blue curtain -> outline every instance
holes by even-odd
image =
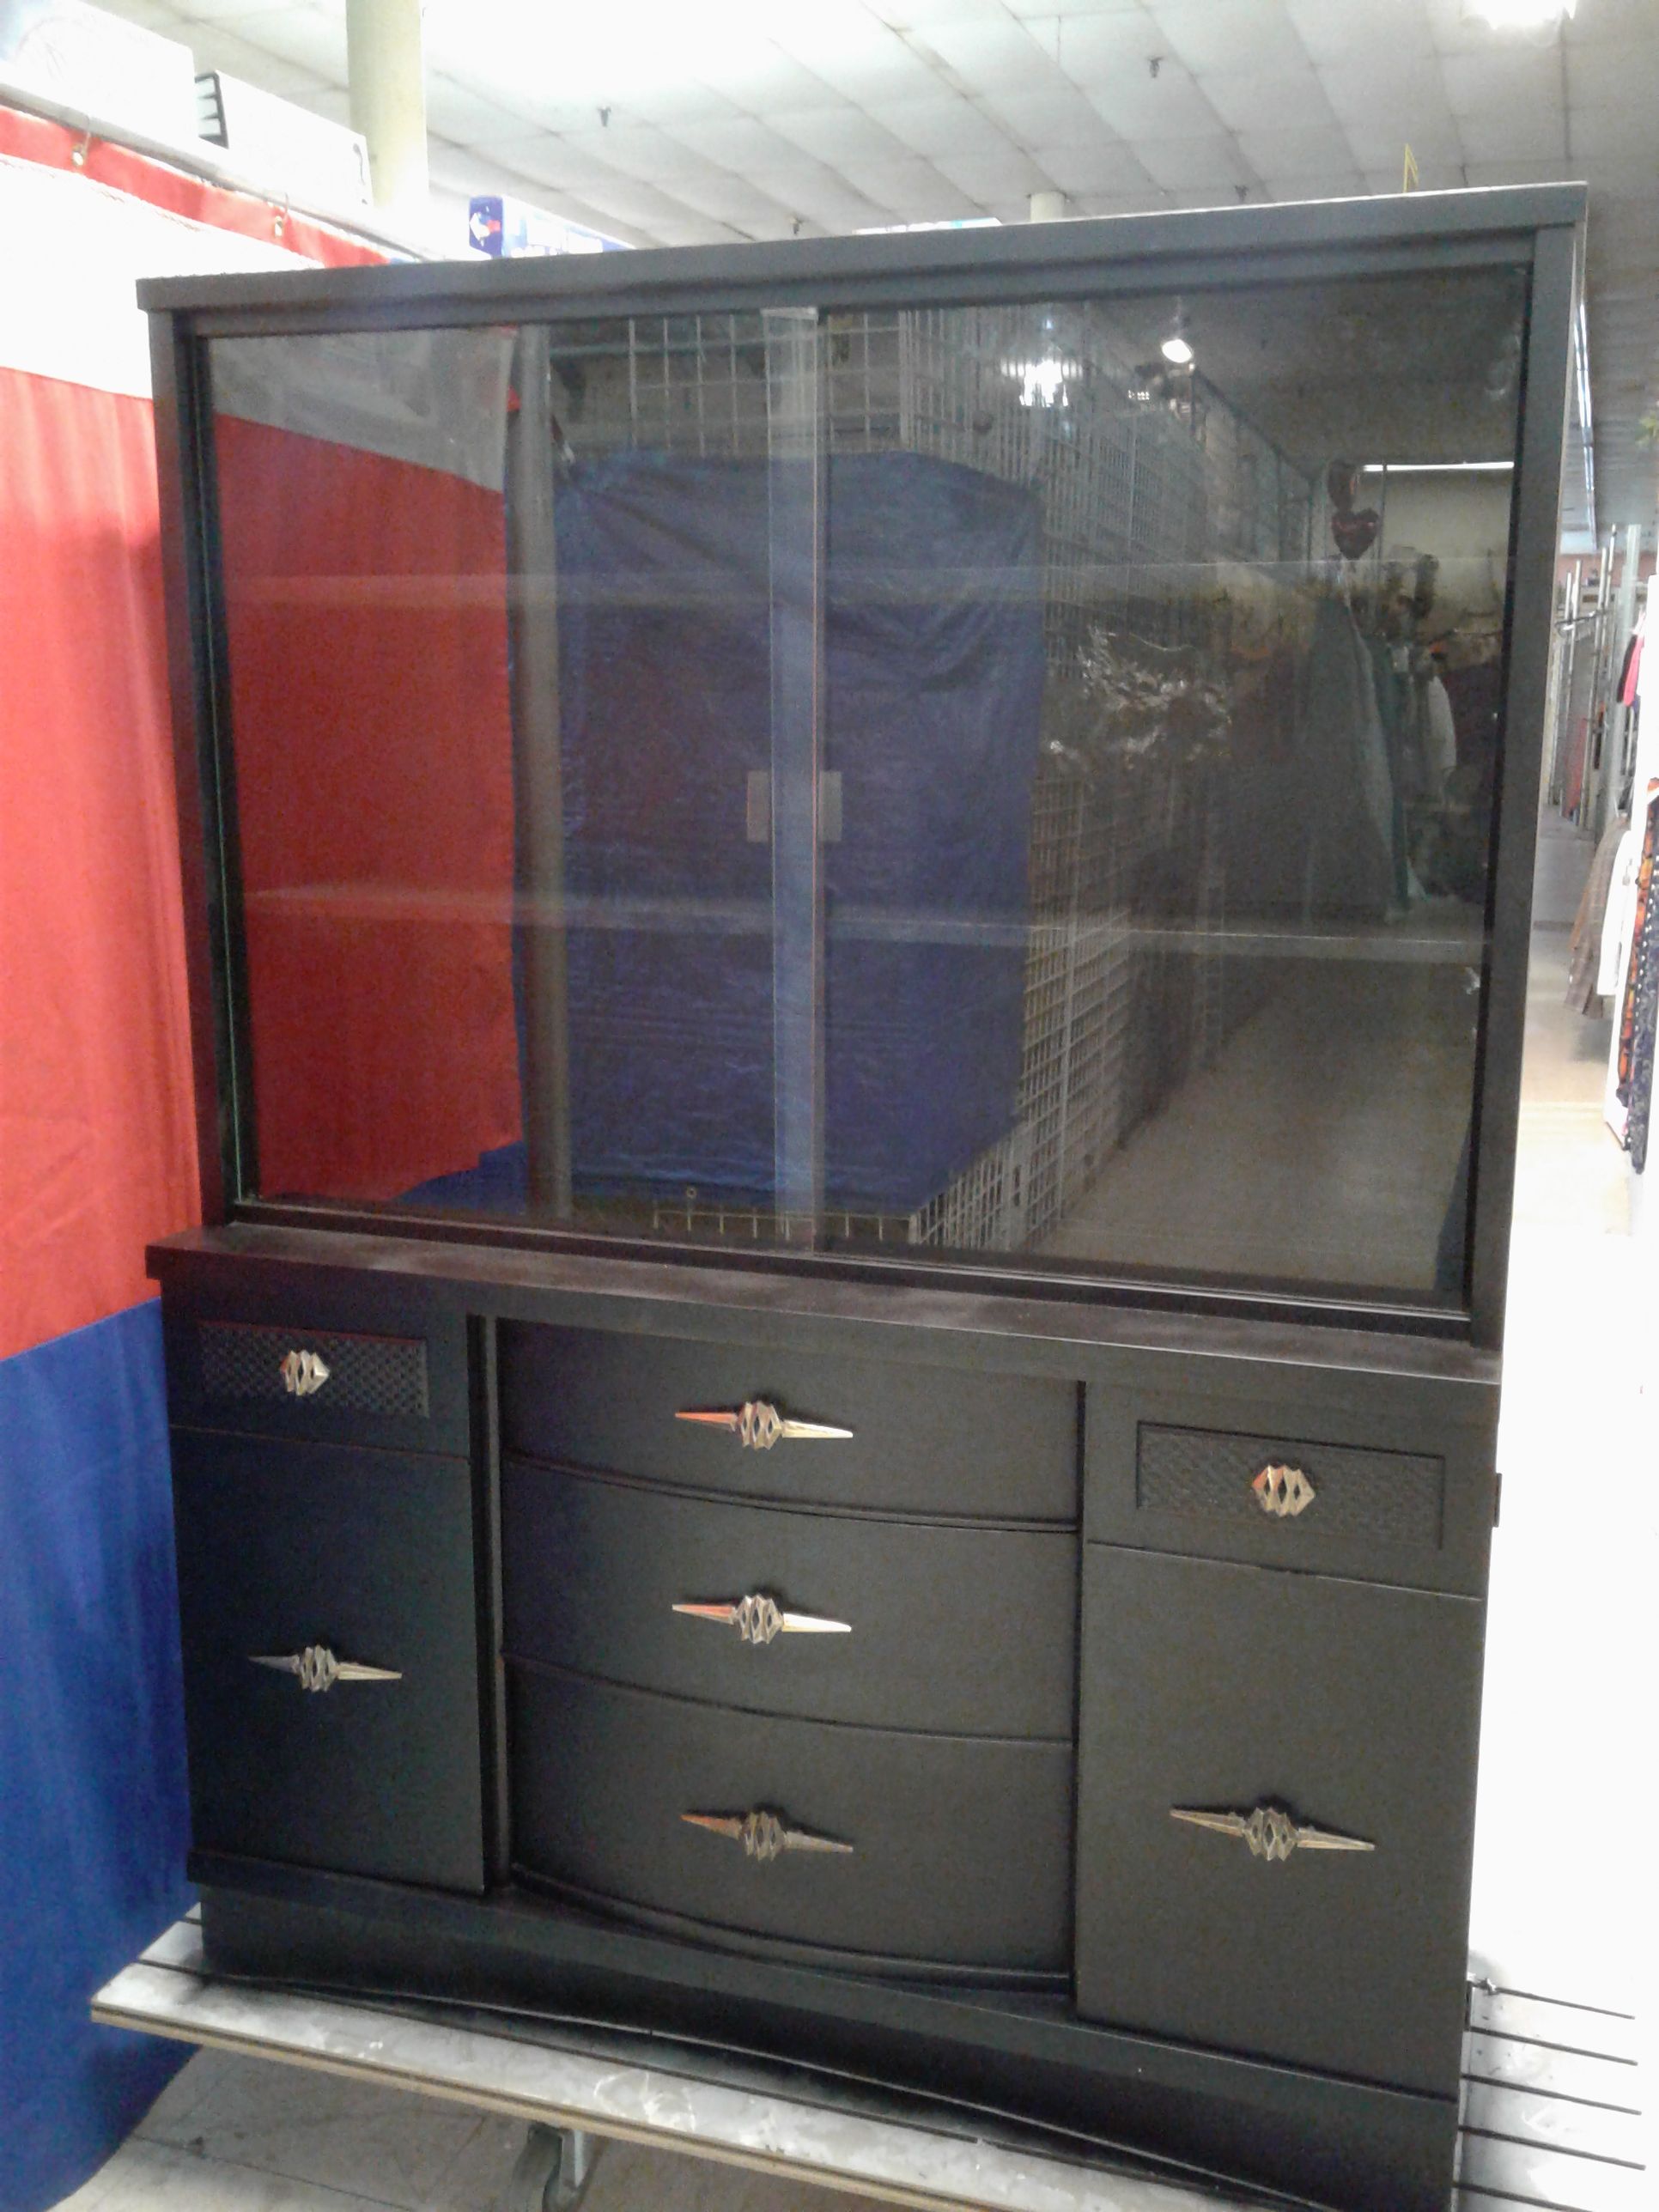
[[[35,2212],[74,2189],[108,2156],[189,2053],[179,2045],[88,2023],[90,1995],[189,1905],[184,1871],[188,1820],[159,1306],[149,1301],[0,1363],[0,2209]]]

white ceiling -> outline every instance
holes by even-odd
[[[1575,20],[1545,34],[1495,33],[1456,0],[425,0],[432,181],[446,195],[502,189],[634,244],[684,244],[842,232],[873,225],[987,215],[1023,220],[1032,191],[1060,191],[1079,215],[1398,191],[1408,143],[1424,188],[1583,179],[1590,183],[1589,306],[1598,507],[1601,526],[1655,518],[1656,459],[1638,447],[1638,418],[1659,401],[1659,0],[1580,0]],[[190,44],[198,58],[343,122],[348,117],[343,0],[102,0],[102,4]]]

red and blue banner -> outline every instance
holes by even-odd
[[[0,234],[7,239],[7,279],[0,307],[0,2209],[38,2212],[74,2188],[109,2154],[182,2058],[176,2046],[89,2025],[90,1995],[183,1910],[187,1822],[159,1319],[143,1271],[145,1243],[195,1220],[198,1201],[146,335],[133,287],[143,274],[380,258],[370,248],[77,132],[0,106]]]

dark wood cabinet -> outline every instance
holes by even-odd
[[[1048,2125],[1109,2161],[1338,2212],[1444,2212],[1455,2130],[1480,1669],[1534,831],[1582,193],[1544,187],[736,249],[187,280],[149,286],[205,1227],[155,1248],[167,1345],[196,1853],[208,1960],[237,1972],[550,2011],[779,2057],[950,2105],[954,2127]],[[1446,631],[1481,680],[1451,761],[1432,696]],[[1434,475],[1435,499],[1365,507],[1370,455]],[[1396,533],[1439,504],[1457,523],[1439,567]]]

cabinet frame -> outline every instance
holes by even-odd
[[[497,1224],[324,1200],[279,1201],[246,1196],[257,1179],[245,1092],[249,1056],[236,916],[239,872],[208,343],[216,337],[458,325],[524,315],[542,321],[806,304],[849,309],[1200,289],[1263,277],[1309,280],[1503,264],[1529,270],[1502,725],[1522,737],[1503,751],[1487,914],[1491,942],[1474,1098],[1475,1138],[1463,1309],[1233,1285],[1216,1288],[1103,1272],[1060,1275],[871,1254],[747,1253],[690,1242],[673,1248],[672,1264],[1011,1295],[1034,1300],[1094,1300],[1184,1313],[1409,1331],[1495,1348],[1501,1340],[1516,1141],[1539,753],[1526,734],[1542,726],[1553,609],[1553,572],[1585,196],[1582,186],[1554,185],[1074,222],[1003,229],[580,258],[149,281],[139,287],[151,330],[203,1202],[205,1218],[658,1261],[660,1243],[526,1224]]]

